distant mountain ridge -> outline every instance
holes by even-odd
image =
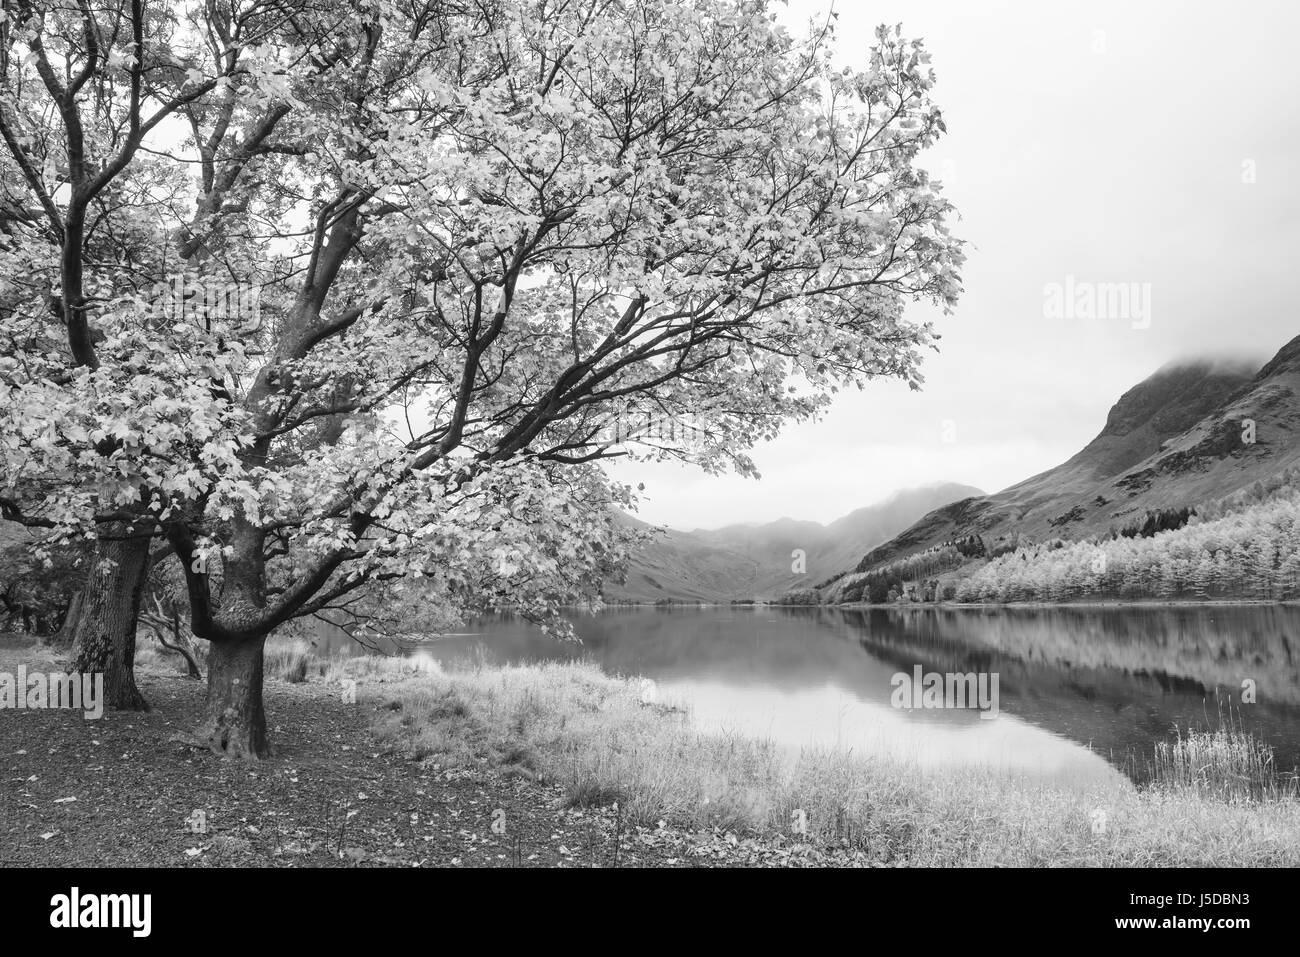
[[[973,497],[933,510],[896,537],[865,554],[856,567],[860,572],[948,541],[975,535],[994,541],[1020,535],[1038,541],[1050,538],[1081,539],[1126,526],[1154,510],[1192,506],[1224,498],[1300,463],[1300,340],[1297,336],[1258,371],[1246,364],[1199,361],[1174,363],[1163,368],[1119,397],[1099,435],[1063,464],[992,495]]]
[[[715,602],[754,598],[775,599],[794,588],[811,588],[850,568],[864,551],[892,537],[935,507],[960,499],[983,494],[976,488],[952,483],[900,491],[879,503],[856,510],[828,524],[784,518],[769,523],[735,524],[716,529],[685,531],[665,529],[635,554],[623,583],[608,582],[605,589],[606,599],[641,601],[669,600]],[[792,571],[794,550],[803,549],[805,570],[802,574]],[[619,520],[644,530],[653,527],[629,515],[621,515]]]

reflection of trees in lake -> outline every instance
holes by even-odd
[[[1132,674],[1165,675],[1175,685],[1197,684],[1210,692],[1217,687],[1239,692],[1243,678],[1255,680],[1261,701],[1300,707],[1300,608],[1277,606],[1222,606],[1162,608],[1043,608],[872,610],[844,613],[852,623],[873,634],[879,632],[968,648],[976,644],[1008,655],[1073,668],[1104,668]]]
[[[899,664],[919,662],[936,671],[998,670],[1004,710],[1117,758],[1149,755],[1152,738],[1164,738],[1174,727],[1215,727],[1222,711],[1261,735],[1276,749],[1279,766],[1287,770],[1300,763],[1300,669],[1297,665],[1294,636],[1300,634],[1300,608],[1244,606],[1162,608],[876,609],[843,612],[847,627],[856,632],[868,652]],[[1241,703],[1242,680],[1255,680],[1258,704]]]

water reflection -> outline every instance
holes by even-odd
[[[515,662],[590,657],[611,673],[651,677],[661,696],[686,702],[701,727],[765,736],[791,748],[818,746],[905,757],[922,765],[985,764],[1053,779],[1093,779],[1150,754],[1152,743],[1178,728],[1213,726],[1224,709],[1275,747],[1282,769],[1300,765],[1300,667],[1293,652],[1300,634],[1300,609],[1290,606],[1180,607],[955,609],[623,608],[574,622],[583,644],[558,644],[524,622],[507,618],[491,620],[428,644],[423,650],[444,661],[474,655],[481,647],[494,661]],[[900,710],[890,705],[891,676],[918,665],[928,672],[998,672],[1001,715],[995,720],[980,720],[976,710]],[[1258,704],[1240,704],[1242,681],[1254,681]],[[319,643],[326,651],[345,648],[341,636],[322,635]]]

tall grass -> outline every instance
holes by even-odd
[[[1272,800],[1297,797],[1295,774],[1281,774],[1276,767],[1272,748],[1249,732],[1234,727],[1222,727],[1212,731],[1177,731],[1174,740],[1156,742],[1149,780],[1155,786],[1177,791],[1185,791],[1229,802]]]
[[[278,639],[272,637],[265,644],[263,663],[265,676],[279,678],[290,683],[301,683],[307,680],[308,669],[312,658],[312,649],[306,641],[294,638]]]
[[[1300,781],[1295,770],[1285,771],[1277,767],[1273,748],[1244,726],[1242,713],[1229,701],[1219,700],[1216,711],[1206,715],[1204,728],[1173,728],[1170,739],[1155,742],[1149,759],[1130,757],[1126,764],[1128,774],[1143,787],[1190,794],[1225,802],[1250,802],[1294,800],[1300,797]]]
[[[266,642],[264,652],[264,676],[294,683],[305,682],[312,671],[324,677],[329,671],[329,662],[318,658],[309,643],[300,638],[285,636],[271,636]],[[181,655],[164,647],[149,631],[141,630],[137,638],[134,663],[137,670],[162,674],[187,673],[187,667]],[[193,640],[191,648],[201,669],[205,670],[209,645],[206,641]]]

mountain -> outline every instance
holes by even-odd
[[[944,542],[979,534],[988,544],[1021,536],[1036,541],[1052,538],[1082,539],[1141,521],[1148,512],[1195,505],[1224,498],[1300,463],[1300,340],[1298,336],[1258,371],[1245,364],[1201,361],[1170,364],[1124,394],[1110,411],[1102,431],[1078,453],[1063,464],[992,495],[968,498],[933,511],[896,537],[866,554],[857,565],[859,572]]]
[[[606,583],[605,596],[612,600],[654,601],[660,599],[713,602],[752,598],[775,598],[792,589],[812,587],[851,567],[863,551],[897,534],[933,508],[960,499],[982,494],[978,489],[949,483],[902,491],[879,503],[859,509],[828,524],[784,518],[770,523],[733,525],[711,530],[682,531],[663,528],[633,556],[624,583]],[[796,548],[805,552],[805,573],[791,572]],[[639,529],[651,529],[648,524],[622,514],[619,520]]]

